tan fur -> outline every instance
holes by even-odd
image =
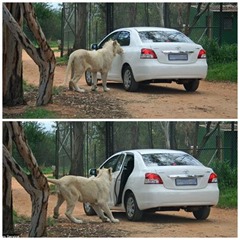
[[[79,88],[77,85],[78,82],[82,76],[87,70],[92,72],[92,80],[93,78],[92,89],[93,91],[97,90],[97,72],[100,72],[102,77],[102,83],[104,91],[108,91],[107,84],[107,75],[111,67],[113,59],[117,54],[122,54],[123,50],[122,49],[117,41],[110,40],[104,44],[103,48],[96,51],[90,51],[82,49],[77,50],[72,53],[69,57],[69,59],[67,67],[65,80],[64,84],[68,83],[68,77],[71,70],[72,76],[71,74],[71,79],[69,82],[69,86],[70,90],[75,90],[79,92],[84,92],[84,89]]]
[[[48,182],[56,184],[58,187],[58,200],[56,205],[54,209],[54,218],[58,218],[59,214],[59,208],[66,199],[67,205],[65,214],[72,222],[77,223],[82,223],[82,220],[77,219],[74,217],[72,215],[75,205],[77,201],[90,203],[93,208],[102,221],[106,222],[107,221],[115,222],[119,222],[119,220],[114,218],[109,208],[107,203],[109,198],[109,194],[111,181],[111,176],[112,172],[111,169],[100,169],[97,177],[88,178],[77,176],[65,176],[60,179],[48,179]],[[103,214],[105,213],[108,217],[108,218]]]

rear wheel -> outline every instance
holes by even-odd
[[[189,92],[193,92],[197,90],[199,86],[199,80],[192,80],[188,82],[183,84],[186,91]]]
[[[125,203],[125,207],[126,213],[128,220],[133,221],[137,221],[141,220],[141,219],[143,215],[143,211],[141,211],[138,207],[135,197],[133,193],[129,193],[126,198]]]
[[[96,215],[95,211],[94,210],[89,203],[83,203],[83,207],[85,212],[87,216],[91,216]]]
[[[135,81],[134,74],[133,76],[132,70],[130,66],[126,66],[125,68],[124,66],[123,73],[123,83],[125,90],[130,91],[132,92],[137,91],[139,84],[139,83]]]
[[[193,212],[194,217],[198,220],[203,220],[207,219],[210,213],[210,207],[206,206],[207,207],[203,207],[198,210],[194,211]]]
[[[85,79],[88,86],[91,86],[92,84],[92,75],[90,71],[86,71],[85,74]]]

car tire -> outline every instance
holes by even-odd
[[[132,70],[130,66],[125,66],[123,70],[123,81],[124,89],[128,91],[133,92],[137,91],[138,87],[139,87],[139,83],[135,81],[134,74],[133,76]]]
[[[92,73],[90,71],[86,71],[85,74],[85,79],[88,86],[92,86]]]
[[[192,80],[187,83],[185,83],[183,84],[186,91],[189,92],[193,92],[197,90],[199,86],[199,80]]]
[[[210,213],[210,207],[203,207],[198,210],[194,211],[193,212],[194,217],[198,220],[206,220],[208,217]]]
[[[96,215],[96,213],[89,203],[83,203],[84,212],[85,212],[87,216],[91,216]]]
[[[128,220],[133,221],[137,221],[141,220],[143,215],[143,211],[141,211],[138,207],[135,197],[133,193],[129,193],[126,198],[125,201],[125,207],[126,213]]]

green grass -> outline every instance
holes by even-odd
[[[56,114],[43,108],[39,107],[38,107],[34,109],[27,109],[25,113],[24,112],[22,117],[27,119],[34,118],[41,118],[46,119],[51,118],[55,118],[57,117]]]
[[[219,64],[215,64],[211,66],[209,66],[208,72],[206,80],[213,81],[224,81],[237,83],[237,61],[234,62],[228,63],[222,64],[224,63]]]
[[[220,193],[219,202],[217,206],[223,208],[237,208],[238,204],[237,197],[237,188],[235,188],[231,187],[233,188],[228,188],[220,189]]]
[[[65,55],[62,57],[56,57],[56,64],[59,65],[67,65],[68,61],[68,57],[69,56]]]

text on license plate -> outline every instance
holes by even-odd
[[[188,54],[180,54],[176,53],[178,54],[174,53],[170,53],[169,55],[168,53],[168,60],[171,61],[187,61],[188,59]]]
[[[180,186],[193,185],[197,185],[197,178],[176,178],[175,181],[176,186]]]

